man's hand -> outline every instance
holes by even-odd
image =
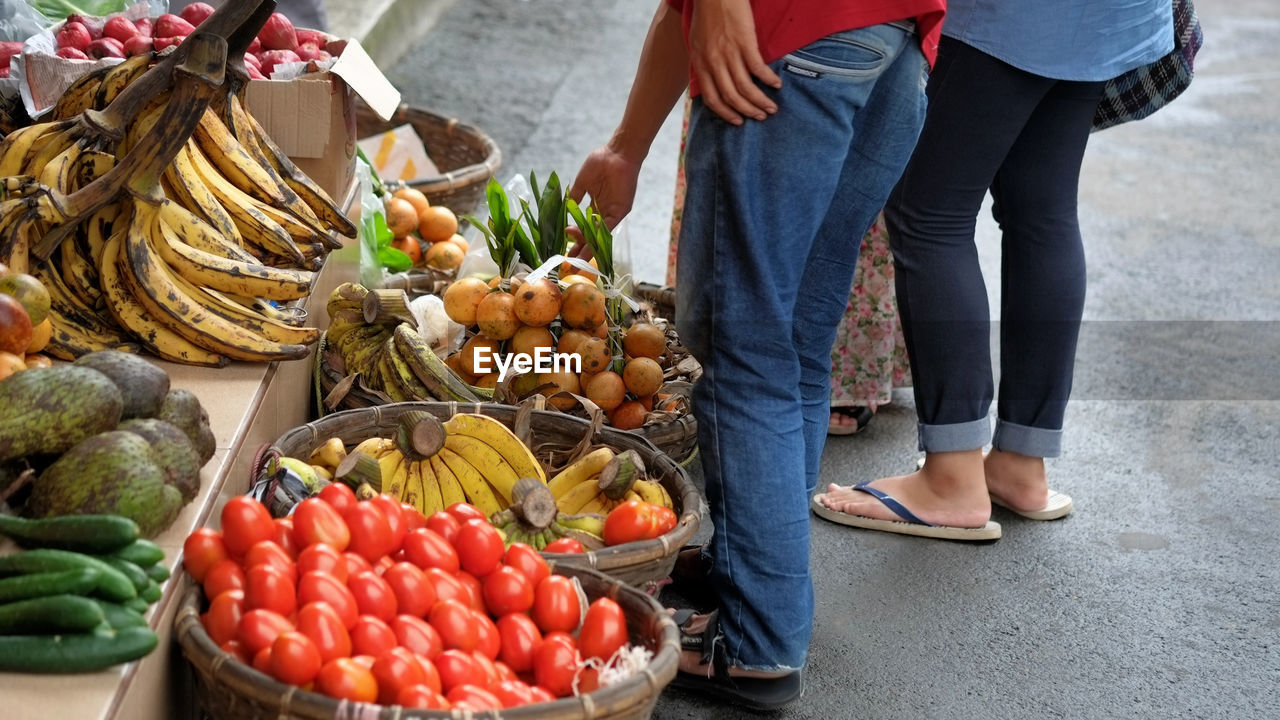
[[[777,111],[777,105],[757,86],[756,79],[774,88],[781,87],[781,80],[764,61],[759,50],[752,11],[748,0],[694,0],[689,40],[692,69],[699,84],[703,100],[707,107],[723,119],[735,125],[743,124],[745,116],[760,121]]]
[[[637,189],[640,162],[629,159],[623,154],[606,144],[590,153],[579,170],[571,186],[570,195],[579,204],[585,195],[590,195],[594,206],[611,230],[631,211]]]

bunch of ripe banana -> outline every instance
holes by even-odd
[[[320,333],[302,325],[302,316],[275,304],[305,297],[326,251],[340,245],[337,235],[355,236],[355,228],[328,196],[286,157],[244,108],[237,93],[235,52],[269,15],[269,2],[226,3],[180,46],[149,69],[150,56],[140,56],[81,78],[61,97],[51,121],[21,129],[0,141],[0,180],[7,191],[0,206],[0,261],[37,276],[50,290],[54,333],[48,351],[66,360],[103,347],[134,350],[140,346],[167,360],[222,367],[230,360],[263,361],[303,358]],[[216,64],[191,46],[220,44],[223,54]],[[204,83],[183,83],[193,63],[204,61]]]
[[[391,401],[446,401],[479,402],[492,399],[492,390],[470,386],[440,359],[416,328],[416,320],[408,308],[408,299],[403,290],[370,290],[353,283],[343,283],[332,292],[327,303],[330,325],[325,337],[327,346],[341,357],[345,376],[358,375],[363,387],[384,395]]]
[[[548,482],[548,486],[560,511],[569,514],[605,515],[620,504],[629,500],[640,500],[650,504],[674,508],[672,498],[664,486],[645,477],[643,462],[637,453],[630,450],[617,454],[607,446],[589,452],[565,468]]]

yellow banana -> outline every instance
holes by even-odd
[[[54,120],[63,120],[72,119],[86,110],[93,108],[97,92],[104,78],[113,67],[99,68],[78,78],[66,89],[55,104],[50,117]]]
[[[79,326],[84,332],[97,337],[104,343],[125,341],[112,321],[101,314],[96,307],[88,305],[86,301],[65,283],[61,274],[49,263],[34,267],[32,273],[45,287],[50,299],[51,313],[56,313],[69,323]]]
[[[447,446],[440,450],[436,457],[440,457],[450,469],[465,492],[467,500],[488,517],[502,510],[507,505],[500,501],[479,470]]]
[[[359,452],[367,455],[375,459],[380,459],[382,455],[395,448],[395,444],[393,440],[379,437],[373,437],[360,442],[347,454],[353,454]]]
[[[218,116],[216,111],[211,108],[206,110],[197,126],[193,136],[203,153],[232,185],[248,195],[275,206],[285,204],[278,182],[274,181],[271,174],[249,154]]]
[[[103,253],[113,225],[121,210],[127,206],[127,201],[122,200],[105,206],[97,211],[85,221],[85,230],[86,250],[88,258],[95,268],[101,266]]]
[[[350,282],[345,282],[340,284],[331,291],[326,303],[326,311],[331,318],[340,310],[348,309],[363,310],[363,302],[369,291],[364,286]]]
[[[228,358],[195,345],[166,326],[152,318],[139,302],[121,274],[129,272],[127,263],[121,255],[122,246],[127,229],[123,227],[108,239],[99,267],[101,287],[106,304],[118,323],[139,339],[148,349],[159,357],[179,363],[211,367],[222,367],[229,363]]]
[[[379,458],[381,481],[381,491],[398,497],[400,488],[393,488],[397,473],[405,465],[405,459],[402,453],[396,448],[388,452],[384,453]]]
[[[66,286],[92,306],[97,306],[101,297],[100,285],[97,268],[91,263],[91,255],[85,251],[89,242],[80,242],[80,235],[88,233],[88,228],[81,227],[77,232],[63,240],[59,247],[58,262],[59,270]]]
[[[184,150],[189,156],[201,180],[216,197],[232,217],[239,230],[244,241],[272,254],[287,258],[300,265],[304,260],[301,251],[286,230],[258,210],[253,198],[236,187],[218,172],[206,155],[193,143],[189,143]]]
[[[58,132],[71,127],[73,121],[68,120],[35,124],[21,128],[6,136],[0,142],[0,177],[6,177],[20,175],[25,165],[26,157],[38,140],[48,132]]]
[[[39,137],[28,152],[24,165],[27,174],[40,177],[45,169],[54,159],[68,148],[77,144],[77,136],[73,128],[51,131]]]
[[[409,461],[406,463],[407,469],[407,479],[404,493],[401,502],[411,505],[416,509],[420,507],[421,503],[423,480],[422,482],[421,463],[417,461]]]
[[[185,244],[208,253],[221,257],[258,265],[258,259],[244,249],[240,243],[240,237],[237,230],[234,236],[224,234],[220,228],[210,225],[199,216],[178,202],[167,199],[160,204],[160,216],[165,228],[171,231]]]
[[[152,58],[150,53],[131,56],[122,62],[110,67],[100,82],[94,97],[94,108],[99,109],[104,108],[111,103],[120,92],[147,70]]]
[[[215,290],[193,285],[178,273],[172,277],[190,297],[211,313],[233,323],[239,324],[269,340],[286,344],[310,345],[319,339],[319,330],[315,328],[302,328],[287,325],[266,317],[255,311],[231,300]]]
[[[156,238],[157,252],[176,272],[195,284],[230,293],[279,300],[297,299],[308,295],[315,275],[311,272],[253,264],[218,256],[185,244],[173,233],[165,233],[161,228],[161,237]]]
[[[430,458],[432,469],[437,479],[439,485],[442,505],[447,508],[459,502],[467,502],[466,494],[456,476],[445,461],[438,454]]]
[[[381,386],[384,392],[390,397],[393,402],[405,402],[413,399],[410,392],[396,373],[388,353],[385,349],[386,343],[384,342],[384,349],[378,355],[375,367],[377,373],[381,381]]]
[[[549,488],[554,496],[558,498],[583,481],[599,474],[615,455],[614,450],[608,447],[600,447],[581,457],[555,475],[548,483]]]
[[[514,484],[521,478],[497,450],[477,438],[465,435],[447,434],[445,441],[445,447],[455,452],[480,472],[481,476],[494,488],[504,507],[510,504]]]
[[[601,492],[597,492],[595,495],[588,498],[587,502],[578,507],[575,514],[605,514],[612,508],[610,500]],[[568,513],[568,510],[561,511]]]
[[[59,359],[70,361],[82,355],[92,352],[104,350],[116,350],[132,353],[138,353],[140,348],[137,344],[125,342],[110,343],[84,333],[81,328],[51,312],[48,317],[53,332],[44,352]]]
[[[77,166],[79,158],[85,149],[82,141],[74,141],[39,169],[37,177],[40,183],[45,186],[66,194],[74,192],[72,185],[73,169]]]
[[[493,448],[510,466],[519,478],[530,477],[546,483],[546,475],[542,467],[526,444],[517,437],[506,425],[492,417],[476,413],[457,413],[444,423],[447,432],[451,435],[470,436]]]
[[[184,149],[177,154],[173,163],[165,169],[164,179],[167,188],[175,199],[187,210],[208,224],[209,228],[219,234],[229,243],[242,247],[243,239],[240,231],[234,219],[217,197],[201,179],[192,162],[191,157]],[[173,215],[172,210],[166,218]]]
[[[98,179],[113,169],[116,163],[116,158],[113,154],[97,150],[87,150],[80,154],[77,165],[73,170],[73,188],[78,190]]]
[[[632,488],[643,501],[650,504],[670,507],[666,501],[658,483],[645,479],[637,479],[632,483]]]
[[[408,400],[429,401],[435,399],[412,371],[400,352],[393,338],[389,338],[385,344],[385,354],[401,388],[408,396]],[[331,322],[330,329],[334,326]]]
[[[432,464],[429,459],[424,459],[418,463],[422,482],[421,493],[419,497],[420,503],[417,507],[424,516],[429,516],[433,513],[444,509],[440,484]]]
[[[136,280],[137,297],[141,304],[160,321],[196,345],[234,359],[255,362],[304,358],[308,353],[307,346],[276,343],[207,312],[178,287],[152,245],[155,241],[147,234],[159,231],[154,205],[143,202],[138,204],[126,235],[124,255],[127,259],[131,272],[123,276]]]
[[[586,511],[583,507],[598,495],[602,495],[595,478],[591,477],[579,483],[556,500],[557,508],[567,514],[575,514]]]

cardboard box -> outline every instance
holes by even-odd
[[[356,143],[355,95],[359,95],[379,116],[389,120],[400,102],[400,93],[390,84],[356,39],[330,45],[338,59],[328,71],[304,74],[287,80],[253,80],[247,86],[246,101],[250,111],[284,152],[335,199],[340,202],[347,196],[354,178]]]

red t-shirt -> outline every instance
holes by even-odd
[[[897,20],[914,19],[922,51],[931,67],[935,61],[946,5],[946,0],[751,0],[759,47],[765,62],[772,62],[793,51],[834,33],[857,28],[869,27]],[[687,40],[694,0],[665,0],[671,7],[681,11]],[[691,77],[690,94],[698,94],[696,79]]]

